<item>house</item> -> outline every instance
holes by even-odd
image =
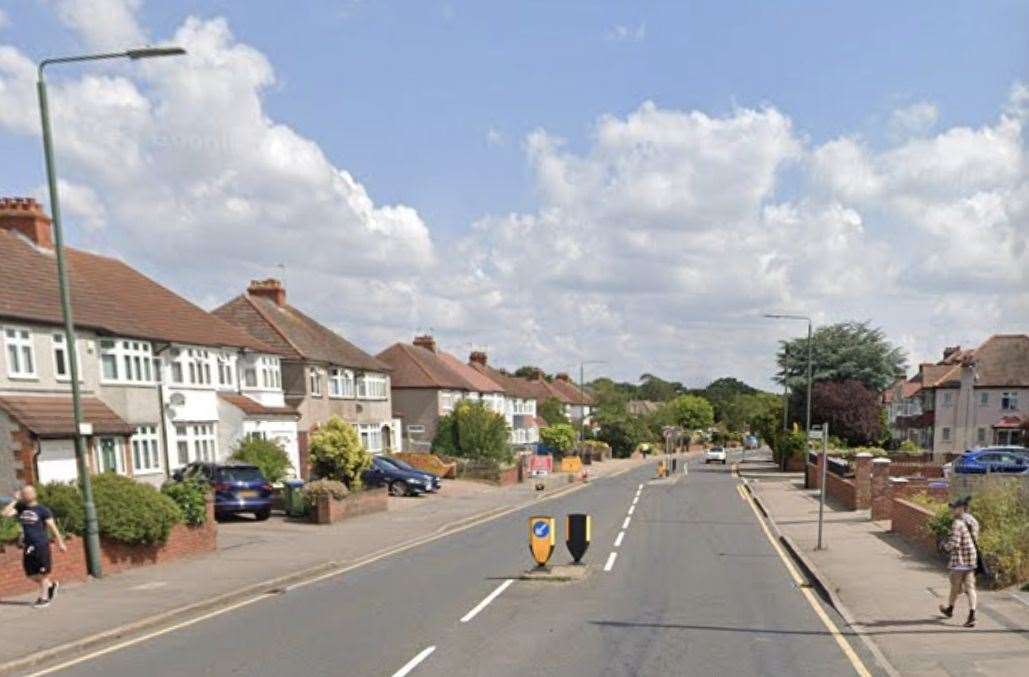
[[[649,400],[629,400],[626,405],[626,409],[627,413],[633,416],[647,416],[656,413],[660,408],[663,403]]]
[[[470,352],[468,365],[502,387],[505,395],[504,414],[511,432],[511,443],[516,444],[533,444],[539,441],[539,421],[537,417],[537,399],[539,390],[533,387],[528,380],[508,374],[489,365],[487,352],[479,351]]]
[[[504,388],[485,373],[462,362],[454,356],[438,349],[435,339],[430,335],[422,335],[415,338],[411,344],[397,342],[376,356],[392,368],[392,395],[397,415],[404,421],[403,446],[406,451],[429,451],[441,416],[451,412],[456,404],[465,399],[479,400],[496,413],[505,414],[506,409]]]
[[[548,385],[559,394],[559,398],[565,406],[565,413],[572,422],[589,425],[594,403],[593,398],[579,385],[574,384],[567,373],[558,373]]]
[[[269,428],[291,457],[296,460],[296,413],[288,409],[283,398],[278,350],[208,313],[119,260],[66,247],[68,278],[76,329],[75,353],[79,367],[87,461],[92,471],[114,471],[159,485],[176,468],[195,460],[224,460],[248,431]],[[51,223],[35,199],[0,197],[0,343],[0,490],[21,482],[67,481],[76,478],[68,345],[64,336]],[[238,425],[222,421],[225,412],[245,406]],[[241,375],[261,369],[263,377],[252,382]]]
[[[288,406],[298,411],[302,471],[306,474],[308,435],[335,415],[355,426],[365,449],[373,454],[399,448],[399,421],[394,419],[391,392],[390,367],[288,303],[285,288],[278,279],[252,280],[246,291],[213,311],[214,315],[272,347],[281,355],[282,386]]]
[[[892,439],[898,442],[906,440],[912,442],[925,449],[931,448],[931,421],[923,414],[922,399],[922,381],[923,371],[920,367],[919,372],[912,377],[899,379],[882,393],[882,403],[887,415],[887,423]]]

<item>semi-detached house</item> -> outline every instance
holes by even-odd
[[[505,408],[504,413],[511,432],[511,442],[515,444],[533,444],[539,441],[539,433],[540,421],[537,417],[537,400],[540,391],[527,379],[514,376],[489,365],[487,353],[482,351],[472,351],[469,357],[469,366],[483,374],[503,388]]]
[[[310,432],[336,415],[356,427],[364,448],[373,453],[381,453],[399,447],[400,423],[393,418],[389,366],[356,346],[337,333],[322,325],[287,302],[285,286],[278,279],[253,280],[245,292],[213,311],[216,316],[273,347],[280,355],[284,391],[288,405],[299,412],[301,472],[307,472],[307,448]]]
[[[75,350],[79,361],[88,463],[93,471],[113,471],[157,484],[176,468],[196,460],[223,461],[246,435],[271,437],[285,449],[295,466],[298,461],[296,411],[286,405],[283,395],[279,351],[205,311],[118,260],[67,247],[68,276],[77,334]],[[76,478],[68,351],[63,332],[51,224],[38,203],[28,198],[0,198],[0,456],[0,492],[24,482],[68,481]]]

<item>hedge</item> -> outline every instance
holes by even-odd
[[[204,524],[207,519],[207,488],[206,484],[193,480],[181,482],[168,482],[162,487],[161,492],[177,504],[181,512],[185,523],[192,526],[198,526]]]

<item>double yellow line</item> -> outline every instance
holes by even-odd
[[[742,498],[750,507],[769,542],[780,558],[794,581],[808,602],[852,665],[856,673],[862,677],[871,677],[871,674],[833,621],[824,610],[813,592],[807,586],[807,582],[800,574],[793,563],[783,550],[779,542],[773,535],[762,517],[748,492],[743,488],[742,484],[737,484],[736,487]],[[737,475],[736,466],[734,465],[732,474]]]

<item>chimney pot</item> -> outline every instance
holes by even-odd
[[[54,247],[51,219],[44,213],[42,207],[34,198],[26,197],[0,197],[0,228],[17,232],[26,237],[38,246],[48,248]]]
[[[264,280],[251,280],[247,293],[253,296],[261,297],[270,299],[278,306],[284,306],[286,302],[286,291],[280,280],[273,278],[268,278]]]
[[[426,334],[414,338],[413,345],[424,348],[434,353],[437,352],[436,342],[432,335]]]
[[[554,377],[558,380],[563,381],[570,381],[570,376],[566,373],[559,373]]]
[[[480,351],[472,351],[469,357],[470,362],[478,364],[482,366],[486,366],[488,360],[487,353]]]

